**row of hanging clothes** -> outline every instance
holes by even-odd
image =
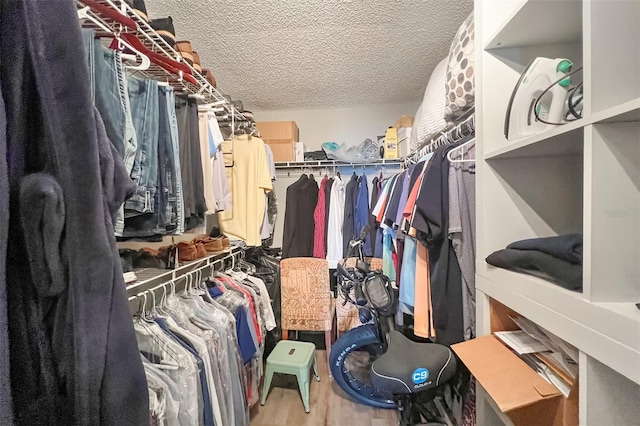
[[[158,300],[154,291],[144,292],[136,296],[140,305],[140,314],[134,320],[134,327],[142,361],[147,379],[150,425],[249,425],[249,407],[259,400],[259,385],[263,372],[266,336],[277,326],[269,290],[263,280],[257,276],[256,266],[241,260],[223,273],[215,271],[205,278],[208,268],[198,269],[182,279],[184,289],[177,292],[175,281],[164,284]]]
[[[203,96],[179,93],[170,83],[148,77],[147,69],[150,62],[157,61],[161,65],[170,60],[153,53],[132,33],[115,34],[97,12],[88,6],[78,10],[78,18],[83,26],[82,35],[90,75],[92,99],[99,121],[122,161],[130,179],[128,191],[132,194],[118,212],[114,233],[121,239],[133,238],[160,241],[163,235],[176,235],[203,225],[207,215],[230,210],[232,206],[232,197],[222,144],[226,140],[232,140],[239,127],[247,127],[251,124],[244,117],[232,116],[220,103],[202,104]],[[179,70],[186,65],[171,61]],[[184,78],[193,77],[185,73]]]
[[[382,234],[383,271],[399,288],[399,311],[396,320],[401,326],[411,320],[414,334],[442,344],[449,345],[473,338],[475,333],[475,139],[473,132],[464,134],[455,129],[431,144],[430,148],[401,172],[382,182],[382,189],[371,212]]]
[[[377,201],[384,179],[383,170],[367,170],[364,165],[361,175],[354,170],[349,177],[344,177],[339,170],[332,177],[327,173],[318,181],[313,174],[302,173],[298,180],[287,188],[282,251],[282,258],[301,257],[327,258],[330,268],[335,268],[337,263],[347,255],[349,242],[358,235],[363,227],[370,226],[370,231],[367,236],[364,251],[366,256],[382,255],[382,236],[375,221],[371,215],[371,210]],[[342,171],[347,171],[351,167],[345,166]]]

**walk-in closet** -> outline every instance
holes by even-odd
[[[0,297],[0,426],[604,426],[640,426],[640,0],[330,0],[326,1],[0,0]]]

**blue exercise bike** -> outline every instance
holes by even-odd
[[[449,413],[443,403],[443,391],[449,380],[456,374],[457,368],[456,358],[450,348],[441,344],[415,342],[406,337],[397,329],[394,319],[397,308],[397,295],[388,277],[380,271],[372,271],[363,254],[364,239],[368,230],[364,229],[359,237],[351,241],[347,258],[356,253],[356,266],[348,269],[338,264],[338,287],[347,302],[354,304],[358,308],[360,320],[363,324],[343,334],[331,348],[330,367],[334,380],[355,401],[373,407],[400,410],[400,426],[420,424],[452,424]]]

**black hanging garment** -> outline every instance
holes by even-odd
[[[314,233],[315,224],[314,226],[313,215],[318,199],[318,185],[312,174],[308,176],[304,173],[297,182],[291,185],[287,189],[283,237],[282,258],[301,257],[313,257]]]
[[[267,358],[275,346],[282,338],[281,325],[281,294],[280,271],[280,260],[275,257],[266,254],[264,249],[260,248],[256,248],[250,250],[247,254],[247,261],[257,267],[255,276],[263,280],[267,288],[271,301],[276,323],[276,328],[268,332],[265,341],[265,350],[264,357]]]
[[[433,308],[433,314],[437,343],[448,345],[464,341],[464,333],[462,303],[462,279],[461,272],[452,242],[448,237],[449,197],[448,184],[449,162],[446,154],[458,144],[438,148],[427,166],[418,198],[416,202],[416,212],[412,225],[418,232],[418,240],[428,248],[429,254],[429,265],[431,277],[431,293]],[[458,143],[464,143],[466,139]]]
[[[6,216],[0,215],[0,254],[7,247],[7,272],[9,358],[6,357],[6,329],[0,331],[0,420],[18,425],[148,425],[148,397],[145,375],[140,359],[126,296],[121,267],[115,242],[113,222],[115,214],[133,188],[119,155],[107,137],[101,119],[95,114],[91,100],[89,76],[75,4],[72,0],[21,0],[0,2],[0,90],[2,94],[0,117],[6,117],[7,170],[0,166],[0,198],[10,217],[7,239]],[[9,359],[13,413],[7,410],[6,363]],[[3,318],[3,298],[0,294],[0,328],[7,325]]]

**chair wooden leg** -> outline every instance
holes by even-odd
[[[330,359],[330,354],[332,343],[332,335],[333,331],[331,330],[327,330],[329,331],[325,331],[325,341],[326,351],[327,361],[329,368],[329,375],[331,378]]]
[[[282,340],[288,340],[288,330],[282,329]]]

